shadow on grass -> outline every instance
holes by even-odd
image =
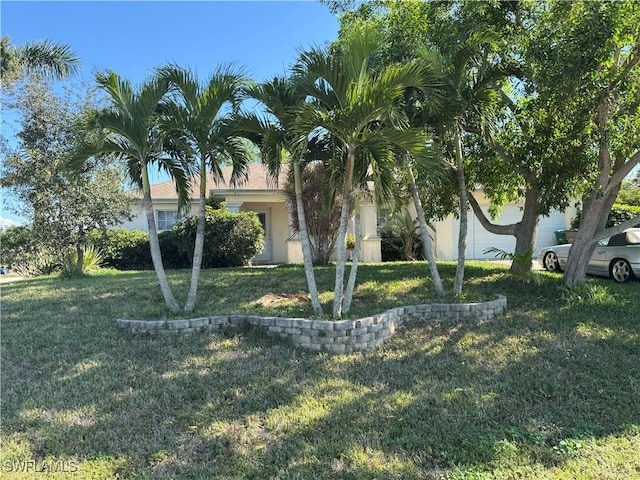
[[[468,271],[471,285],[484,274],[495,278],[477,284],[480,296],[497,290],[508,294],[509,313],[491,323],[420,325],[405,329],[381,348],[368,352],[337,355],[299,351],[256,330],[228,330],[214,334],[166,336],[130,335],[115,328],[113,309],[146,293],[128,283],[115,292],[112,284],[57,283],[54,296],[50,284],[35,284],[9,295],[3,306],[2,432],[6,443],[25,445],[23,454],[40,460],[49,457],[83,459],[79,472],[97,478],[148,476],[163,478],[432,478],[459,468],[482,471],[523,466],[559,467],[581,452],[581,440],[603,441],[609,436],[637,435],[640,422],[640,329],[637,285],[610,286],[621,304],[563,306],[551,275],[538,287],[516,282],[513,278],[482,268]],[[105,477],[89,470],[97,460],[107,462]],[[135,284],[150,277],[131,275]],[[232,278],[229,288],[237,288],[240,282]]]

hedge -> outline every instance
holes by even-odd
[[[613,226],[617,225],[638,215],[640,215],[640,206],[635,206],[619,204],[614,204],[608,217],[605,228],[609,228]],[[579,226],[581,215],[581,209],[578,209],[576,216],[571,220],[571,229],[577,229]],[[640,223],[635,226],[640,228]]]
[[[255,212],[245,212],[238,214],[224,210],[214,210],[208,207],[206,219],[205,239],[202,268],[247,266],[255,255],[263,249],[264,232],[261,224]],[[92,244],[101,251],[104,257],[104,265],[122,270],[141,270],[153,268],[149,244],[149,236],[147,232],[118,228],[104,231],[94,230],[90,235]],[[191,268],[197,221],[197,216],[193,215],[183,219],[175,225],[173,231],[159,232],[159,241],[165,268],[176,269]]]
[[[252,212],[233,213],[223,209],[214,210],[207,206],[205,230],[205,238],[202,268],[229,267],[248,265],[253,257],[262,251],[264,244],[264,231],[256,213]],[[192,259],[198,218],[195,214],[183,219],[175,225],[173,231],[176,236],[178,250],[183,255],[187,256],[190,264]]]

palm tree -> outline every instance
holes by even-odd
[[[496,34],[490,32],[474,33],[464,32],[453,45],[443,49],[438,63],[446,66],[443,71],[444,89],[443,102],[431,122],[443,142],[450,142],[449,148],[452,159],[449,165],[455,173],[459,198],[459,214],[458,257],[453,291],[454,295],[460,295],[463,286],[466,255],[466,243],[468,227],[468,214],[469,204],[474,202],[474,198],[468,198],[465,168],[465,158],[463,148],[463,136],[470,130],[484,131],[494,118],[495,103],[498,97],[497,86],[505,76],[502,65],[496,66],[489,61],[493,47],[497,41]]]
[[[304,269],[314,314],[319,316],[323,314],[313,268],[312,254],[304,209],[301,167],[302,158],[308,150],[307,142],[298,143],[292,134],[297,114],[297,109],[301,107],[305,101],[305,95],[292,78],[276,78],[256,86],[250,90],[250,95],[260,101],[265,107],[268,118],[262,119],[255,115],[247,115],[247,127],[260,136],[261,149],[263,160],[267,165],[273,178],[278,178],[285,152],[289,154],[293,171],[295,198],[299,232],[301,241]]]
[[[415,63],[389,66],[373,74],[369,68],[369,58],[377,46],[377,36],[372,29],[364,29],[356,32],[330,50],[317,48],[302,53],[294,71],[301,77],[304,91],[313,99],[299,107],[295,129],[299,143],[306,142],[310,137],[328,135],[334,139],[337,155],[334,167],[335,179],[341,186],[342,201],[339,234],[337,242],[335,287],[334,291],[333,318],[337,319],[348,313],[352,291],[344,291],[344,278],[346,258],[346,238],[354,179],[369,175],[375,182],[376,192],[379,196],[390,195],[394,163],[394,150],[412,151],[417,145],[415,155],[421,155],[418,139],[424,138],[423,132],[410,128],[408,119],[403,109],[397,107],[402,104],[405,89],[409,87],[421,88],[425,77],[422,66]],[[351,267],[357,270],[357,263]]]
[[[47,41],[28,43],[22,46],[13,45],[8,35],[4,35],[0,41],[0,82],[4,84],[10,84],[14,82],[24,73],[30,73],[61,80],[69,77],[77,72],[80,62],[72,51],[69,46]]]
[[[159,127],[159,115],[170,87],[168,82],[158,78],[147,80],[136,92],[129,81],[121,78],[114,72],[96,74],[97,83],[107,93],[107,97],[111,104],[108,109],[97,114],[95,124],[105,135],[94,144],[85,146],[75,157],[72,162],[76,168],[81,168],[82,163],[91,156],[97,154],[114,154],[124,160],[128,178],[143,191],[143,205],[148,225],[152,260],[166,304],[172,312],[178,312],[180,308],[171,290],[164,270],[153,209],[148,169],[153,164],[170,175],[174,180],[182,207],[188,201],[190,190],[190,173],[181,160],[167,155],[167,136]]]
[[[206,210],[207,182],[207,171],[211,172],[215,183],[224,181],[221,168],[228,162],[233,166],[230,182],[234,185],[246,178],[246,165],[252,161],[251,154],[239,131],[234,127],[233,116],[234,110],[239,106],[247,79],[242,71],[234,69],[232,65],[220,66],[204,85],[200,84],[192,72],[173,65],[158,69],[158,76],[163,82],[168,82],[176,88],[176,95],[163,113],[162,128],[169,135],[176,138],[186,147],[186,153],[194,171],[198,172],[199,182],[198,223],[197,223],[190,288],[184,310],[189,313],[195,306],[203,253]]]
[[[435,259],[431,237],[428,230],[428,225],[423,206],[418,190],[415,176],[413,170],[419,166],[415,165],[414,159],[411,159],[409,155],[403,155],[405,162],[405,166],[409,181],[409,188],[416,211],[420,235],[423,246],[423,254],[429,266],[430,271],[430,275],[432,279],[436,293],[439,297],[443,297],[445,294],[444,290]]]

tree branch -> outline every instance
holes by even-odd
[[[610,178],[608,185],[604,191],[604,195],[607,195],[617,185],[622,182],[625,177],[638,165],[640,164],[640,150],[638,150],[619,168],[615,170],[613,174]]]
[[[501,157],[512,164],[513,164],[513,156],[507,153],[503,146],[494,140],[490,133],[485,132],[485,137],[491,148]]]
[[[611,84],[609,89],[614,88],[617,84],[621,82],[623,78],[627,75],[628,72],[640,62],[640,42],[635,47],[634,55],[629,57],[626,62],[622,65],[620,73],[615,81]]]
[[[594,238],[598,240],[612,236],[620,233],[629,228],[632,228],[640,224],[640,215],[635,216],[615,226],[607,228],[600,230],[595,234]]]
[[[468,195],[468,200],[471,205],[474,212],[481,224],[485,229],[491,233],[499,235],[515,235],[516,229],[519,224],[502,225],[498,225],[494,224],[489,221],[479,205],[473,194]]]

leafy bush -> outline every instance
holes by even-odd
[[[609,215],[606,225],[607,228],[617,225],[640,214],[640,207],[638,206],[618,204],[614,204]],[[571,228],[575,229],[579,227],[581,216],[581,208],[577,209],[576,216],[571,219]],[[639,223],[636,227],[640,227]]]
[[[103,262],[103,256],[99,249],[92,245],[82,248],[82,269],[81,271],[77,269],[78,255],[77,250],[73,249],[70,255],[67,256],[62,263],[62,276],[67,277],[73,277],[80,276],[86,272],[94,272],[100,269]]]
[[[617,198],[617,203],[620,204],[640,207],[640,172],[638,176],[635,180],[624,180]]]
[[[42,249],[29,252],[26,255],[16,258],[12,265],[13,271],[23,278],[35,277],[36,276],[52,274],[61,270],[62,266],[59,255],[56,255],[49,250]]]
[[[53,273],[61,268],[61,263],[59,255],[55,255],[54,252],[44,248],[35,241],[33,233],[30,227],[22,225],[8,228],[0,233],[0,261],[3,266],[9,268],[14,271],[19,275],[25,278]]]
[[[33,240],[33,235],[30,228],[23,225],[10,227],[0,232],[0,262],[2,266],[13,267],[16,263],[20,263],[20,258],[26,256],[35,251],[36,246]]]
[[[192,264],[192,252],[188,255],[181,245],[182,242],[175,231],[164,231],[159,233],[159,243],[165,268],[176,269],[191,268]],[[152,263],[151,262],[149,268],[153,268]],[[205,246],[207,240],[205,238]],[[147,244],[147,248],[149,248],[148,243]]]
[[[239,266],[248,265],[253,257],[262,250],[264,242],[264,231],[256,213],[250,212],[235,213],[220,209],[207,208],[206,217],[205,236],[202,267],[206,268]],[[197,221],[197,216],[193,215],[183,219],[175,225],[173,231],[176,235],[177,249],[180,254],[186,256],[191,264],[196,233]]]
[[[635,206],[618,204],[614,204],[610,213],[606,226],[609,227],[617,225],[638,215],[640,215],[640,206]],[[640,223],[635,226],[640,227]]]
[[[538,273],[530,270],[533,259],[534,248],[529,249],[524,253],[509,252],[495,247],[489,247],[482,252],[485,254],[494,254],[494,257],[503,261],[508,260],[516,267],[518,272],[517,276],[521,278],[527,283],[530,281],[538,285],[543,281]]]
[[[103,253],[103,265],[122,270],[139,270],[152,268],[152,263],[149,246],[149,236],[147,232],[122,228],[108,230],[93,230],[90,235],[92,245]]]
[[[83,267],[82,265],[83,272],[87,272],[96,271],[100,268],[104,260],[104,258],[101,251],[94,246],[88,246],[83,249],[83,258],[82,256],[83,263]],[[77,262],[77,253],[72,258],[73,263]]]
[[[408,258],[406,254],[406,242],[401,236],[388,229],[385,229],[380,232],[381,244],[381,256],[383,262],[405,261],[409,260],[424,260],[422,242],[420,237],[418,234],[414,234],[412,250],[413,259]]]

